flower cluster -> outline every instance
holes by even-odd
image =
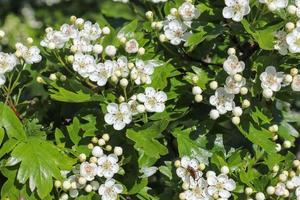
[[[232,196],[231,192],[235,190],[236,184],[234,180],[228,177],[229,168],[225,166],[221,169],[222,173],[218,175],[213,171],[207,171],[207,172],[204,178],[203,173],[204,168],[205,170],[205,164],[200,164],[198,160],[191,158],[187,156],[183,156],[180,161],[178,159],[175,163],[176,168],[176,174],[180,177],[183,182],[182,188],[184,189],[184,192],[180,193],[179,198],[183,200],[197,200],[220,199],[228,199]]]
[[[56,188],[60,188],[64,191],[59,199],[64,200],[71,198],[77,198],[81,192],[89,193],[97,190],[99,194],[103,200],[114,200],[118,199],[118,194],[122,193],[123,189],[123,185],[116,183],[116,179],[113,179],[114,175],[119,171],[120,167],[119,160],[118,156],[122,155],[123,151],[121,147],[115,147],[113,153],[109,153],[112,149],[111,145],[106,145],[110,138],[108,134],[103,134],[102,138],[98,139],[99,138],[94,137],[88,147],[91,151],[91,157],[87,161],[87,156],[83,153],[79,155],[79,160],[81,163],[75,166],[71,172],[64,172],[65,176],[65,180],[61,181],[57,179],[54,184]]]
[[[265,4],[266,4],[268,8],[270,11],[274,11],[285,8],[288,6],[288,0],[259,0],[260,3]]]
[[[243,61],[239,61],[237,56],[235,54],[235,49],[231,48],[228,51],[229,57],[223,62],[223,67],[226,72],[229,76],[226,79],[224,87],[218,87],[218,83],[216,81],[212,81],[210,84],[211,89],[215,90],[215,94],[209,97],[209,103],[216,108],[210,111],[210,117],[213,119],[217,119],[221,115],[223,115],[230,111],[234,116],[232,117],[232,121],[235,125],[240,123],[240,117],[243,112],[241,107],[236,105],[234,99],[237,94],[245,95],[248,93],[248,89],[245,87],[246,83],[246,79],[241,75],[245,68],[245,64]],[[246,98],[242,103],[242,107],[245,108],[249,107],[249,102]]]
[[[163,112],[165,108],[165,101],[167,101],[167,95],[162,91],[157,91],[151,87],[147,87],[144,93],[140,93],[136,95],[134,95],[129,99],[128,103],[124,102],[120,103],[119,105],[115,103],[109,103],[107,107],[107,112],[108,112],[105,116],[105,122],[110,125],[113,125],[114,130],[122,130],[126,125],[131,123],[133,116],[147,112]]]
[[[159,30],[163,29],[164,33],[160,35],[160,39],[162,42],[167,41],[168,41],[173,45],[180,45],[181,43],[186,41],[191,32],[190,32],[192,21],[200,16],[200,12],[196,6],[189,1],[186,1],[181,5],[177,8],[171,8],[170,10],[170,14],[166,16],[166,19],[162,22],[152,22],[152,27]],[[150,18],[151,20],[151,17],[147,17]]]
[[[231,19],[234,21],[238,22],[242,20],[244,16],[249,14],[251,9],[250,10],[249,0],[225,0],[225,4],[226,6],[223,10],[223,17],[227,19]]]

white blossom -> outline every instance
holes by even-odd
[[[216,107],[216,108],[220,114],[224,114],[228,111],[232,111],[235,106],[234,99],[234,94],[231,94],[227,93],[225,89],[221,87],[215,91],[215,95],[212,95],[209,100],[210,104]]]
[[[292,90],[295,91],[300,91],[300,75],[295,75],[293,78],[293,80],[291,86]]]
[[[243,72],[245,68],[245,63],[243,61],[239,61],[237,56],[233,55],[231,55],[224,61],[223,66],[224,70],[230,75],[234,75],[238,73]]]
[[[106,123],[113,126],[115,130],[121,130],[128,124],[132,121],[132,114],[130,110],[130,105],[129,107],[128,103],[122,103],[119,105],[115,103],[109,103],[107,107],[107,112],[109,112],[105,115],[105,119],[104,117]]]
[[[29,48],[24,45],[20,43],[17,43],[16,46],[16,54],[18,54],[18,56],[22,57],[27,64],[31,64],[40,62],[42,60],[42,56],[40,54],[40,49],[38,47],[34,46],[33,46]]]
[[[176,19],[173,19],[165,21],[164,26],[164,33],[166,37],[170,42],[171,44],[175,45],[179,45],[182,41],[186,41],[187,37],[191,34],[189,33],[187,33],[187,25],[181,22]]]
[[[225,0],[226,7],[223,10],[223,17],[229,19],[231,18],[234,21],[238,22],[242,20],[244,16],[250,13],[250,11],[249,0]]]
[[[184,192],[183,194],[186,200],[212,200],[212,198],[208,195],[207,190],[207,183],[205,179],[201,178],[200,177],[197,181],[197,182],[196,186],[192,188],[185,191]]]
[[[117,77],[121,77],[125,78],[128,77],[129,73],[130,73],[128,67],[128,61],[126,57],[124,56],[122,56],[118,58],[117,61],[114,61],[113,68],[113,74],[117,76]]]
[[[84,38],[81,38],[77,37],[79,38],[74,38],[73,41],[73,45],[71,46],[71,50],[75,51],[76,52],[80,52],[84,53],[91,52],[93,49],[93,45],[90,44],[90,41]]]
[[[274,49],[279,51],[278,52],[282,55],[284,55],[288,54],[288,47],[289,47],[286,41],[286,39],[287,33],[284,31],[278,31],[274,33],[276,34],[275,35],[276,41],[275,39]]]
[[[213,196],[216,195],[220,198],[226,200],[224,199],[229,199],[231,196],[231,192],[236,188],[236,184],[234,180],[233,179],[229,179],[227,175],[223,174],[221,174],[217,176],[214,174],[210,174],[207,178],[208,188],[207,190],[209,195]]]
[[[74,25],[64,24],[60,27],[61,34],[62,33],[63,33],[65,37],[70,39],[74,39],[78,37],[78,33],[79,33],[75,26]]]
[[[94,57],[90,55],[86,55],[81,53],[76,53],[74,56],[73,69],[77,72],[83,77],[88,77],[91,73],[95,71],[96,66]]]
[[[139,49],[139,45],[137,41],[134,39],[130,39],[130,40],[126,42],[125,47],[125,51],[128,53],[137,53]]]
[[[137,59],[135,63],[135,67],[131,70],[131,77],[132,77],[136,78],[134,80],[135,84],[139,85],[142,83],[151,84],[151,75],[153,74],[154,70],[154,66],[150,63],[145,63],[143,60]]]
[[[80,176],[84,177],[85,179],[89,181],[93,180],[97,173],[97,165],[94,163],[83,162],[82,164],[81,162],[80,169]]]
[[[98,24],[97,23],[93,24],[91,23],[93,22],[87,21],[84,24],[83,28],[80,32],[79,35],[84,38],[88,40],[94,41],[98,39],[99,38],[100,38],[102,31]]]
[[[286,8],[288,4],[288,0],[259,0],[259,2],[267,5],[269,9],[270,10],[272,11],[284,8]]]
[[[154,166],[150,167],[143,167],[140,169],[140,173],[144,174],[140,177],[145,178],[146,178],[151,176],[155,174],[157,172],[158,168]]]
[[[60,31],[49,31],[46,35],[46,37],[41,41],[40,45],[47,48],[54,49],[56,48],[59,49],[63,48],[65,44],[69,39],[65,34]]]
[[[264,89],[269,89],[276,92],[277,90],[278,92],[281,88],[281,84],[283,80],[284,76],[283,72],[276,72],[276,68],[273,66],[268,66],[265,70],[260,76],[261,83],[261,87]]]
[[[92,81],[97,82],[98,87],[99,86],[103,86],[106,85],[107,82],[110,77],[111,77],[112,73],[113,67],[110,62],[106,61],[105,63],[101,63],[97,64],[94,71],[89,75],[89,79]]]
[[[192,21],[194,19],[198,18],[200,16],[200,12],[198,10],[194,5],[189,2],[184,2],[178,9],[178,13],[184,22],[185,21]]]
[[[110,154],[107,156],[108,155],[103,155],[99,158],[98,159],[98,166],[97,175],[100,177],[111,178],[119,171],[118,158],[115,154]]]
[[[18,61],[15,55],[13,54],[11,54],[0,52],[0,74],[4,74],[4,73],[12,71],[14,67],[18,64]]]
[[[118,196],[118,194],[122,193],[123,189],[122,185],[116,183],[114,179],[108,179],[110,180],[106,180],[104,184],[100,185],[98,192],[101,197],[102,200],[117,200]]]
[[[137,99],[144,104],[145,107],[148,112],[163,112],[165,108],[165,101],[167,101],[167,95],[162,91],[157,91],[153,88],[152,87],[148,87],[145,89],[145,93],[141,93],[137,95]]]
[[[228,76],[226,79],[226,85],[224,87],[225,91],[230,94],[236,94],[240,93],[240,89],[246,84],[246,79],[244,78],[243,77],[241,81],[239,81],[239,82],[235,80],[232,76]]]
[[[298,27],[296,28],[286,36],[286,41],[289,47],[289,51],[292,53],[299,53],[300,51],[300,27]]]

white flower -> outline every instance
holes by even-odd
[[[181,178],[183,182],[188,184],[191,188],[197,185],[197,180],[202,177],[203,174],[202,173],[198,168],[199,164],[198,160],[189,158],[190,157],[184,156],[181,159],[180,165],[181,166],[176,169],[176,174]]]
[[[265,70],[260,76],[261,83],[261,87],[264,89],[270,89],[275,92],[280,90],[281,88],[281,84],[283,80],[284,76],[283,72],[276,72],[276,70],[274,66],[268,66]]]
[[[81,162],[80,169],[80,176],[84,177],[85,179],[89,181],[93,180],[97,173],[97,165],[94,163],[83,162],[82,164]]]
[[[209,186],[208,186],[207,190],[208,194],[212,196],[216,195],[225,200],[225,199],[229,199],[231,196],[231,191],[232,191],[236,188],[236,184],[234,180],[233,179],[229,179],[227,175],[221,174],[217,176],[214,174],[210,174],[207,178],[207,182]]]
[[[237,56],[233,55],[231,55],[224,61],[223,66],[224,70],[230,75],[234,75],[238,73],[243,72],[245,68],[245,63],[243,61],[239,61]]]
[[[77,38],[78,35],[78,31],[74,25],[64,24],[60,27],[61,34],[62,32],[65,36],[66,37],[70,39],[71,38],[73,39]]]
[[[75,51],[76,52],[83,52],[81,53],[91,52],[93,49],[93,45],[90,44],[90,41],[84,38],[74,38],[73,41],[73,46],[72,44],[71,49]]]
[[[117,77],[121,77],[125,78],[128,77],[129,73],[128,65],[128,61],[126,57],[124,56],[122,56],[117,59],[117,62],[114,61],[115,63],[113,67],[113,74],[117,76]]]
[[[288,3],[288,0],[259,0],[259,2],[267,5],[269,9],[270,10],[272,11],[280,9],[287,7]]]
[[[16,54],[18,54],[18,56],[22,57],[27,64],[31,64],[40,62],[42,59],[41,55],[40,54],[40,49],[38,47],[34,46],[33,46],[29,48],[24,45],[20,43],[17,43],[16,46]]]
[[[2,74],[0,74],[0,86],[4,85],[6,81],[6,79],[4,75]]]
[[[227,19],[233,18],[232,19],[232,20],[238,22],[242,20],[244,16],[250,13],[250,11],[249,0],[225,0],[226,7],[223,10],[223,17]]]
[[[4,74],[4,73],[12,71],[14,67],[18,64],[18,61],[15,55],[13,54],[11,54],[0,52],[0,74]]]
[[[278,183],[275,188],[275,194],[278,196],[283,196],[285,194],[286,186],[284,183]]]
[[[104,184],[100,185],[98,192],[101,197],[102,200],[117,200],[118,196],[118,194],[122,193],[123,189],[122,185],[118,184],[116,184],[114,179],[108,179],[110,180],[106,180]]]
[[[97,82],[98,87],[99,86],[103,86],[107,84],[108,78],[110,78],[112,74],[112,69],[113,71],[112,65],[109,63],[112,61],[107,61],[104,63],[100,63],[96,65],[95,71],[94,71],[89,75],[89,79],[92,81]]]
[[[97,23],[93,24],[89,21],[86,21],[84,24],[84,26],[82,30],[80,31],[79,35],[82,37],[86,38],[88,40],[94,41],[98,39],[99,38],[100,38],[102,31],[98,24]]]
[[[122,103],[119,105],[115,103],[109,103],[107,107],[107,109],[108,113],[105,116],[105,122],[109,124],[109,125],[113,125],[114,129],[117,130],[121,130],[128,124],[132,121],[132,114],[130,110],[130,106],[126,103]]]
[[[298,27],[296,28],[286,36],[286,41],[289,47],[289,51],[292,53],[299,53],[300,51],[300,27]]]
[[[116,47],[112,45],[109,45],[105,47],[105,51],[106,55],[107,55],[111,57],[115,56],[117,52],[117,51]]]
[[[125,47],[125,51],[128,53],[137,53],[139,49],[139,45],[137,41],[134,39],[130,39],[130,40],[126,42]]]
[[[155,174],[157,172],[158,168],[154,166],[150,167],[143,167],[140,169],[140,173],[142,173],[144,174],[140,177],[145,178],[146,178],[151,176]]]
[[[232,111],[235,106],[234,99],[234,94],[230,94],[226,92],[224,88],[220,87],[215,91],[215,95],[212,95],[209,100],[210,104],[216,107],[220,114],[224,114],[228,111]]]
[[[182,19],[182,20],[186,21],[190,21],[199,17],[200,15],[200,13],[194,5],[188,2],[184,2],[178,9],[178,12],[180,16]]]
[[[60,31],[49,31],[46,35],[46,37],[41,41],[40,45],[47,48],[53,49],[57,48],[58,49],[63,48],[65,44],[69,39],[69,38],[65,36],[65,34]]]
[[[95,71],[95,68],[96,66],[94,57],[90,55],[85,55],[81,53],[76,53],[74,56],[73,69],[77,72],[83,77],[88,77],[91,73]]]
[[[118,158],[115,154],[110,154],[107,156],[108,155],[103,155],[99,158],[98,159],[98,170],[97,175],[100,177],[111,178],[119,171]]]
[[[197,185],[191,189],[184,191],[184,193],[183,194],[186,200],[211,200],[212,198],[208,195],[207,190],[207,185],[206,181],[202,178],[199,178],[198,182],[197,180]]]
[[[275,32],[275,34],[276,39],[275,41],[274,48],[275,50],[279,50],[278,51],[281,55],[285,55],[288,54],[288,45],[286,41],[286,35],[287,35],[285,31],[279,31]]]
[[[228,76],[226,79],[226,85],[224,87],[225,91],[230,94],[236,94],[240,93],[240,89],[246,84],[246,79],[244,78],[243,77],[241,81],[239,81],[239,82],[235,80],[232,76]]]
[[[143,60],[137,59],[135,63],[135,67],[131,70],[131,77],[133,77],[135,78],[134,81],[137,85],[140,85],[142,83],[151,84],[151,75],[153,74],[154,70],[154,66],[150,63],[145,63]]]
[[[151,87],[147,87],[145,90],[145,93],[141,93],[137,95],[137,99],[144,104],[145,107],[148,112],[163,112],[165,108],[165,101],[167,101],[167,95],[162,91],[155,91],[155,89]]]
[[[167,39],[171,41],[169,42],[174,45],[179,45],[182,41],[186,41],[187,38],[190,33],[187,33],[187,26],[183,23],[175,19],[171,19],[166,21],[164,27],[164,33]]]
[[[300,91],[300,75],[297,75],[293,77],[293,81],[291,85],[292,90],[295,91]]]

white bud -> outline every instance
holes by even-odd
[[[119,103],[125,102],[125,98],[122,96],[121,95],[118,99]]]
[[[286,142],[285,140],[283,144],[284,148],[288,149],[291,148],[292,144],[290,141],[286,140]]]
[[[76,198],[79,194],[78,190],[74,189],[73,189],[69,191],[69,194],[71,198]]]
[[[275,188],[272,186],[268,186],[266,191],[268,195],[273,195],[275,192]]]
[[[99,146],[95,146],[92,151],[92,155],[96,157],[101,157],[103,155],[103,151],[101,147]]]
[[[91,140],[91,141],[93,144],[97,144],[98,142],[98,138],[94,136]]]
[[[80,18],[77,18],[75,22],[75,25],[80,26],[82,26],[84,23],[84,19]]]
[[[163,23],[159,21],[160,22],[156,22],[155,27],[157,30],[161,30],[163,26]]]
[[[185,190],[188,190],[189,188],[189,184],[185,182],[182,184],[182,188]]]
[[[55,43],[51,42],[48,44],[48,48],[51,49],[55,49],[56,47]]]
[[[233,48],[229,48],[227,52],[229,56],[230,55],[235,55],[236,54],[236,50]]]
[[[185,195],[186,196],[184,192],[181,192],[179,195],[179,199],[181,200],[185,200],[186,199]]]
[[[202,94],[202,89],[198,86],[194,86],[192,89],[192,91],[193,95]]]
[[[236,125],[240,124],[240,117],[235,116],[233,117],[232,118],[232,123]]]
[[[55,180],[54,185],[56,188],[60,188],[62,185],[61,181],[57,180]]]
[[[145,53],[145,49],[142,47],[138,49],[138,54],[140,55],[144,55]]]
[[[176,160],[174,163],[174,166],[177,168],[181,166],[181,164],[180,160]]]
[[[122,147],[117,146],[115,147],[114,148],[114,154],[118,156],[121,156],[123,154],[123,150]]]
[[[174,16],[177,16],[178,14],[178,10],[175,8],[171,8],[170,10],[170,14]]]
[[[284,81],[287,83],[291,83],[293,81],[293,77],[289,74],[286,74],[284,77]]]
[[[295,186],[293,182],[291,181],[287,181],[286,185],[288,189],[292,190],[292,188],[293,190]]]
[[[86,178],[82,177],[79,177],[78,182],[80,185],[85,185],[87,181]]]
[[[92,188],[95,192],[96,189],[97,191],[100,185],[98,181],[93,181],[89,184],[91,184]]]
[[[195,95],[195,101],[198,103],[202,102],[203,98],[203,96],[199,94]]]
[[[114,73],[117,77],[121,77],[122,75],[121,71],[120,70],[116,70]]]
[[[76,189],[77,188],[77,184],[74,180],[74,182],[71,182],[71,187],[72,189]]]
[[[275,124],[271,126],[268,128],[269,131],[274,133],[278,132],[279,127],[277,127],[279,126]]]
[[[211,110],[209,114],[210,118],[214,120],[218,119],[220,115],[218,111],[219,110],[214,109],[212,110]]]
[[[71,184],[70,181],[67,180],[63,182],[63,189],[65,190],[69,190],[71,188]]]
[[[234,80],[237,82],[241,82],[243,77],[241,76],[243,75],[237,74],[234,75]]]
[[[288,22],[287,24],[286,22],[285,28],[287,32],[291,32],[295,27],[295,24],[292,22]]]
[[[275,149],[277,152],[281,151],[282,148],[280,144],[277,143]]]
[[[60,78],[61,81],[66,81],[67,77],[65,75],[61,75]]]
[[[206,168],[205,164],[201,163],[200,163],[198,167],[200,171],[202,171]]]
[[[216,81],[211,81],[209,84],[209,86],[212,90],[216,90],[218,87],[218,82]]]
[[[86,155],[83,153],[81,153],[78,158],[79,158],[80,162],[82,162],[86,161]]]
[[[239,117],[241,116],[243,112],[241,107],[238,106],[234,108],[232,112],[234,116]]]
[[[291,15],[295,15],[297,10],[297,7],[294,5],[289,5],[287,8],[288,13]]]
[[[112,146],[110,145],[106,145],[105,150],[107,151],[111,151],[112,150]]]
[[[248,93],[248,89],[246,87],[242,87],[240,90],[240,94],[242,95],[246,95]]]
[[[272,169],[273,172],[276,173],[279,171],[279,166],[278,165],[274,165]]]
[[[153,12],[151,11],[147,11],[145,14],[146,18],[151,21],[153,20]]]
[[[52,32],[53,30],[53,28],[51,27],[47,27],[45,30],[46,33]]]
[[[273,142],[274,141],[278,140],[278,136],[279,135],[275,134],[274,135],[272,138]]]
[[[98,145],[100,146],[104,146],[106,143],[104,139],[102,138],[98,140]]]
[[[128,80],[126,78],[122,78],[120,81],[120,85],[123,87],[127,87],[128,83]]]
[[[36,78],[37,83],[42,84],[46,83],[45,82],[43,78],[39,76]]]
[[[115,83],[119,82],[118,81],[118,77],[114,75],[112,76],[111,77],[111,81]]]
[[[298,69],[297,68],[293,68],[290,70],[290,74],[293,76],[297,75],[298,73]]]
[[[298,160],[294,160],[293,163],[294,167],[296,167],[300,166],[300,161]]]
[[[69,194],[63,193],[60,197],[61,200],[68,200],[69,196],[67,195]]]
[[[245,190],[245,194],[247,195],[251,195],[253,193],[253,189],[249,187],[246,187]]]
[[[93,52],[96,54],[101,54],[103,50],[103,46],[99,44],[97,44],[93,46]]]
[[[105,26],[107,27],[103,27],[102,31],[104,35],[109,35],[111,31],[109,27]]]
[[[283,197],[287,198],[288,196],[289,198],[289,194],[290,194],[288,190],[286,188],[284,191]]]
[[[277,8],[275,4],[273,3],[269,3],[268,5],[268,9],[271,11],[275,11]]]
[[[199,79],[198,76],[194,75],[193,77],[192,75],[192,81],[194,84],[198,84],[197,83]]]
[[[33,42],[33,38],[30,37],[29,36],[26,40],[29,45],[33,44],[34,40]],[[0,35],[0,37],[1,37],[1,36]]]
[[[255,196],[255,199],[258,200],[265,200],[265,196],[262,192],[258,192]]]
[[[4,37],[5,36],[5,32],[2,30],[0,30],[0,39]]]
[[[73,15],[73,16],[70,17],[70,23],[73,24],[76,22],[77,17]]]
[[[105,49],[106,56],[107,55],[111,57],[115,56],[117,51],[116,47],[112,45],[108,45]]]
[[[247,108],[251,105],[249,100],[245,99],[246,100],[243,100],[242,104],[242,108]]]
[[[140,113],[144,113],[145,111],[146,110],[144,105],[141,104],[136,107],[136,108],[139,114]]]
[[[57,77],[55,73],[51,73],[53,74],[50,74],[49,79],[53,81],[56,81],[57,79]]]
[[[90,193],[92,190],[93,189],[91,185],[89,183],[87,186],[86,184],[85,191],[88,193]]]
[[[270,99],[273,95],[273,91],[271,89],[267,88],[263,90],[263,96],[268,99]]]
[[[122,37],[118,40],[123,44],[125,44],[127,40],[126,37]]]
[[[285,174],[281,174],[279,175],[279,179],[281,182],[285,182],[287,179],[287,175]]]
[[[88,144],[88,149],[90,149],[90,150],[94,148],[94,145],[91,143]]]
[[[110,140],[110,138],[109,134],[105,133],[105,135],[104,133],[102,137],[106,142]]]
[[[134,63],[130,62],[129,64],[128,62],[128,69],[133,69],[134,67]]]
[[[215,174],[215,172],[211,171],[207,171],[206,176],[207,177],[214,176]]]
[[[92,163],[97,163],[98,160],[97,157],[93,156],[91,158],[90,156],[89,162]]]
[[[221,169],[221,173],[224,174],[228,174],[230,170],[229,169],[227,166],[222,166]]]
[[[166,42],[167,40],[166,36],[164,34],[160,34],[159,37],[160,42]]]
[[[69,55],[67,58],[67,60],[69,63],[73,63],[74,59],[74,56],[73,55]]]

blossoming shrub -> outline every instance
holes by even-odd
[[[4,9],[0,32],[0,176],[1,200],[28,199],[100,199],[104,200],[131,199],[151,200],[162,199],[202,200],[251,199],[300,199],[299,122],[300,76],[298,69],[300,46],[300,1],[274,0],[127,0],[81,1],[38,0],[18,5],[14,8],[7,2],[0,3]],[[7,14],[11,11],[21,12],[22,16]],[[16,27],[23,28],[22,34],[15,31]],[[65,16],[69,11],[78,15]]]

